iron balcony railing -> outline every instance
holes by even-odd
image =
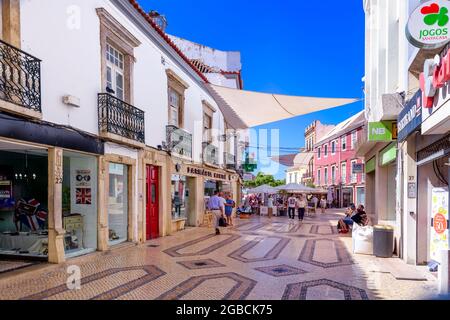
[[[136,141],[141,143],[145,143],[145,124],[144,111],[141,110],[107,93],[100,93],[98,96],[98,104],[99,130],[102,132],[114,134],[124,138]]]
[[[192,153],[193,143],[192,134],[184,130],[172,125],[166,126],[166,133],[167,137],[166,138],[168,150],[172,153],[189,158],[192,158]]]
[[[224,164],[226,168],[231,170],[235,170],[237,169],[236,156],[228,152],[224,152]]]
[[[205,142],[207,143],[203,143],[203,161],[206,163],[211,164],[217,166],[219,165],[219,149],[215,146],[213,144],[209,143]]]
[[[0,41],[0,99],[34,111],[41,112],[41,61],[27,53],[1,40]]]

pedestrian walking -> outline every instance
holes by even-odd
[[[225,214],[227,222],[227,223],[229,226],[233,226],[232,215],[233,215],[233,211],[236,206],[236,205],[230,194],[227,194],[226,196],[225,209]]]
[[[220,235],[220,228],[219,230],[220,224],[220,219],[223,217],[224,213],[224,203],[222,200],[224,199],[219,196],[220,195],[219,191],[215,191],[214,195],[210,198],[208,204],[208,208],[212,213],[215,219],[215,223],[216,235]]]
[[[324,195],[320,201],[320,205],[322,212],[322,214],[325,214],[326,212],[327,203],[325,197]]]
[[[314,205],[314,209],[317,209],[318,207],[319,200],[318,199],[315,195],[312,199],[312,201]]]
[[[297,200],[294,196],[293,193],[288,199],[288,214],[290,219],[295,219],[295,212],[296,208]]]
[[[299,200],[298,198],[297,204],[299,220],[302,221],[303,221],[306,210],[307,205],[307,201],[306,201],[304,196],[302,195],[300,195]]]

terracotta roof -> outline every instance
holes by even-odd
[[[205,76],[184,54],[175,44],[164,31],[160,29],[157,25],[145,11],[144,11],[136,0],[128,0],[130,3],[147,21],[157,32],[177,53],[202,79],[204,82],[209,83],[208,79]]]

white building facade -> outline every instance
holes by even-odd
[[[205,199],[216,189],[230,192],[238,199],[241,177],[236,173],[237,163],[226,163],[225,149],[226,119],[207,87],[209,80],[133,0],[54,1],[47,0],[37,1],[2,0],[2,36],[1,49],[2,71],[0,94],[0,212],[0,250],[2,254],[27,257],[59,263],[70,257],[98,250],[102,251],[123,243],[139,243],[161,236],[165,236],[189,226],[199,226],[206,221]],[[18,237],[11,243],[10,233],[29,232],[28,236]]]

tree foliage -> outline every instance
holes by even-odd
[[[282,186],[280,185],[285,185],[285,180],[276,180],[273,175],[267,175],[260,172],[256,177],[254,181],[248,181],[245,183],[245,187],[250,188],[255,188],[264,185],[269,185],[273,187]]]

